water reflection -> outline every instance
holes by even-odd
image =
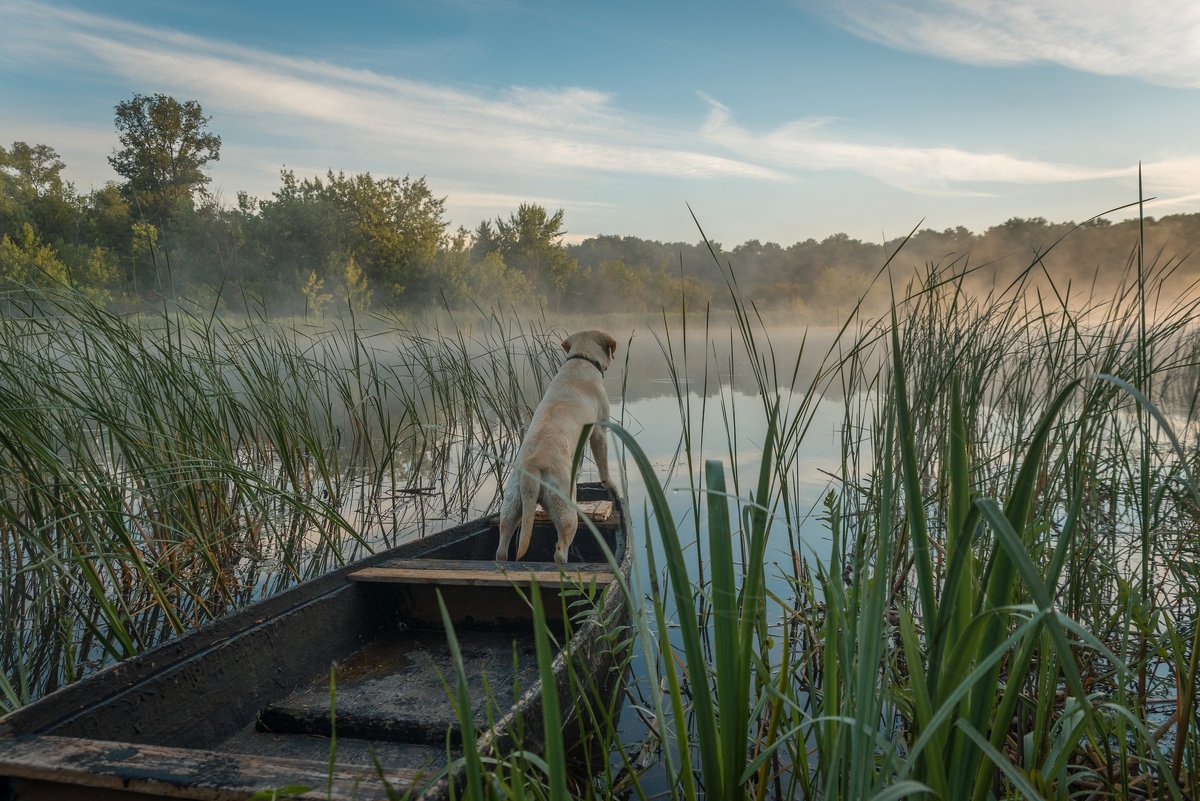
[[[763,397],[725,388],[708,400],[690,392],[685,398],[649,397],[617,405],[613,417],[633,434],[648,456],[665,490],[681,534],[704,531],[706,499],[701,498],[698,518],[696,511],[705,460],[718,460],[725,470],[727,487],[731,494],[747,497],[758,476],[767,428],[768,412]],[[795,535],[802,547],[824,558],[828,556],[828,545],[818,517],[821,502],[840,463],[843,408],[839,400],[823,398],[818,401],[812,422],[793,463],[789,467],[793,479],[795,508],[813,510]],[[775,521],[769,546],[769,555],[791,562],[793,538],[788,536],[785,521]],[[646,497],[644,479],[626,464],[630,500],[636,510]],[[692,451],[690,461],[683,442],[685,427],[689,434]],[[689,420],[679,407],[691,405],[693,413]],[[635,528],[641,528],[641,518],[635,515]],[[707,551],[701,543],[701,556]]]

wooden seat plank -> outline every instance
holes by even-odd
[[[590,501],[576,501],[581,517],[587,516],[595,523],[606,523],[613,522],[615,507],[612,500],[592,500]],[[538,504],[535,514],[535,522],[545,522],[549,520],[548,513]],[[500,515],[493,515],[489,520],[493,523],[498,523]]]
[[[26,735],[0,739],[0,773],[21,780],[149,794],[170,798],[230,801],[249,798],[258,792],[286,786],[304,785],[315,789],[295,797],[303,799],[363,799],[383,796],[374,767],[339,766],[332,771],[332,793],[328,763],[265,757],[187,748],[178,748],[47,735]],[[420,776],[418,770],[386,771],[387,781],[401,791],[413,786]]]
[[[425,584],[446,584],[476,586],[528,586],[534,579],[541,587],[567,587],[592,584],[603,587],[616,579],[608,563],[586,563],[568,564],[562,569],[555,563],[531,563],[464,560],[430,560],[406,559],[387,562],[353,572],[347,576],[353,581]]]

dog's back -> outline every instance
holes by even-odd
[[[578,523],[573,507],[573,476],[571,471],[575,449],[587,425],[593,426],[590,442],[603,481],[610,485],[605,434],[596,424],[608,419],[608,398],[601,379],[615,352],[616,342],[607,334],[597,331],[575,333],[562,343],[569,356],[552,380],[539,404],[517,455],[513,471],[506,486],[501,511],[499,544],[496,559],[507,559],[509,542],[519,524],[520,530],[517,559],[521,559],[528,549],[532,534],[534,511],[539,500],[554,523],[559,536],[554,559],[563,563]]]

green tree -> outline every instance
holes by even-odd
[[[97,303],[106,303],[112,299],[112,288],[119,275],[118,265],[114,254],[103,246],[82,244],[76,245],[67,245],[61,247],[58,255],[66,266],[71,285]]]
[[[335,254],[331,259],[331,268],[336,269],[338,264],[342,265],[340,269],[341,275],[342,294],[348,307],[356,311],[367,311],[371,306],[373,293],[369,286],[368,279],[358,264],[353,255],[343,255]]]
[[[503,260],[508,267],[522,271],[538,289],[554,299],[556,308],[560,307],[569,290],[581,276],[578,262],[568,255],[562,243],[564,210],[560,209],[551,216],[542,205],[523,203],[507,220],[496,218],[496,237]]]
[[[562,248],[561,241],[564,212],[561,208],[551,216],[544,206],[535,204],[522,203],[516,212],[510,214],[509,219],[497,218],[495,224],[495,238],[499,251],[509,265],[526,270],[536,279],[542,276],[553,251]],[[486,236],[486,229],[481,227],[480,234]]]
[[[19,240],[22,236],[22,227],[28,222],[42,240],[60,242],[74,240],[79,203],[71,185],[63,180],[61,174],[66,166],[54,149],[45,145],[31,145],[17,140],[8,150],[0,146],[0,235],[7,234]]]
[[[280,186],[266,201],[239,194],[239,211],[250,250],[255,253],[259,275],[242,277],[270,292],[292,292],[297,285],[302,285],[310,272],[326,273],[333,255],[351,255],[347,220],[334,199],[329,196],[321,179],[298,179],[293,170],[282,169]]]
[[[182,208],[172,222],[168,238],[171,280],[178,283],[215,287],[240,280],[246,271],[245,256],[245,237],[242,217],[237,210],[226,207],[216,197],[206,194],[190,208]]]
[[[424,179],[373,178],[369,173],[350,175],[329,171],[325,177],[299,180],[287,169],[282,174],[283,186],[266,201],[259,201],[257,219],[247,225],[255,231],[262,253],[277,275],[304,277],[313,272],[341,282],[342,258],[353,257],[374,292],[388,299],[418,303],[430,300],[437,286],[436,263],[440,248],[446,240],[445,198],[435,197]],[[331,258],[340,263],[331,273]]]
[[[58,256],[53,247],[41,241],[30,224],[25,223],[18,238],[14,239],[6,234],[0,240],[0,278],[28,285],[67,284],[69,279],[67,267]]]
[[[454,235],[448,239],[439,253],[437,274],[439,281],[439,295],[452,308],[493,308],[524,307],[532,304],[534,293],[529,281],[524,274],[505,265],[503,258],[497,249],[485,250],[476,248],[478,241],[461,226]]]
[[[505,265],[499,252],[490,252],[482,261],[471,263],[467,276],[467,280],[470,296],[482,306],[519,307],[531,305],[534,298],[533,288],[524,274]]]
[[[160,290],[164,287],[159,269],[158,229],[153,224],[146,222],[136,222],[131,225],[130,256],[130,273],[135,291],[150,288]]]
[[[472,261],[482,261],[488,254],[501,251],[501,242],[488,219],[480,222],[473,235],[473,242],[470,249],[470,257]]]
[[[647,295],[649,272],[645,267],[628,265],[621,259],[603,261],[593,272],[593,281],[598,291],[591,293],[603,306],[598,311],[634,311],[643,312],[653,309],[652,303],[657,302],[661,303],[662,299],[652,299]]]
[[[323,317],[325,307],[333,300],[333,294],[324,292],[325,281],[314,272],[310,272],[308,277],[301,290],[306,302],[306,314],[310,313],[318,317]]]
[[[461,225],[453,235],[445,237],[442,245],[439,250],[430,289],[440,300],[451,308],[467,308],[474,300],[469,277],[473,265],[479,262],[474,256],[472,235]]]
[[[109,182],[100,188],[93,190],[84,202],[84,237],[86,241],[99,244],[115,252],[129,253],[131,245],[133,216],[129,203],[120,191],[120,187],[114,182]]]
[[[415,301],[427,299],[432,281],[431,270],[446,233],[444,214],[445,198],[436,198],[423,178],[412,180],[408,177],[373,179],[369,172],[348,176],[329,172],[327,190],[347,216],[352,250],[373,285],[387,287],[395,299],[407,294]]]
[[[38,194],[45,194],[62,190],[64,185],[60,174],[65,168],[65,164],[54,149],[45,145],[31,145],[17,140],[7,152],[0,146],[0,162],[6,171],[20,178],[22,183]]]
[[[205,116],[199,103],[191,99],[182,103],[167,95],[157,94],[150,96],[135,94],[132,99],[119,103],[115,108],[115,122],[121,147],[108,158],[116,173],[127,179],[126,187],[131,198],[151,221],[161,225],[171,220],[181,205],[190,206],[195,193],[202,190],[211,179],[201,170],[206,164],[219,159],[221,138],[206,129],[211,118]]]

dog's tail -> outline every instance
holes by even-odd
[[[519,488],[521,508],[520,532],[516,560],[522,560],[531,542],[537,503],[540,493],[540,476],[535,473],[523,473],[520,477]]]

